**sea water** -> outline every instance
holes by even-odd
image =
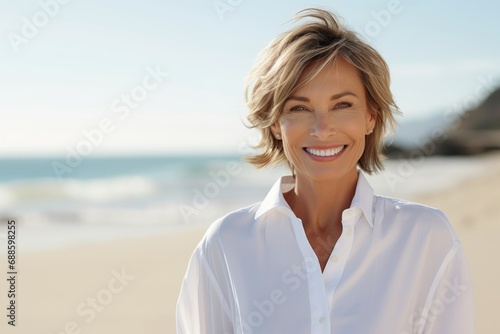
[[[0,238],[5,235],[5,226],[8,219],[15,219],[19,227],[19,251],[31,251],[61,247],[86,242],[105,241],[119,238],[161,234],[208,224],[229,212],[262,200],[279,176],[290,174],[285,167],[258,170],[248,164],[239,156],[228,155],[208,156],[146,156],[124,157],[90,157],[71,167],[71,171],[62,174],[53,167],[68,164],[63,158],[34,158],[0,159]],[[488,163],[483,159],[426,157],[419,160],[389,160],[383,173],[367,177],[377,193],[394,197],[410,198],[417,194],[434,191],[451,186],[464,179],[488,171]]]

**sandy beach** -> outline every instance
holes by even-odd
[[[146,333],[150,334],[175,333],[175,304],[180,285],[191,253],[205,231],[206,226],[191,226],[185,231],[162,235],[82,245],[49,251],[19,254],[18,275],[17,328],[6,325],[7,319],[4,315],[0,324],[1,333],[49,334],[74,333],[102,334],[107,333]],[[500,296],[500,266],[495,258],[500,252],[500,243],[496,239],[500,233],[500,154],[484,157],[491,160],[491,169],[489,175],[477,175],[457,185],[434,194],[420,195],[409,199],[439,208],[447,214],[464,246],[470,266],[475,297],[476,334],[489,334],[500,333],[500,322],[497,317],[497,301]],[[2,277],[0,284],[0,305],[5,315],[7,281]],[[2,250],[0,260],[1,268],[5,268],[5,254]]]

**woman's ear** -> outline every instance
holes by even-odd
[[[273,135],[276,139],[281,140],[281,130],[278,122],[272,124],[270,128]]]
[[[375,112],[377,111],[369,110],[367,113],[367,117],[366,122],[367,126],[366,133],[367,135],[372,133],[376,125],[376,116]]]

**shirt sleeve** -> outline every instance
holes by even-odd
[[[233,333],[233,325],[231,319],[229,306],[217,280],[214,271],[209,264],[207,258],[199,246],[192,255],[189,265],[182,284],[181,290],[177,304],[176,314],[177,334],[228,334]]]
[[[423,333],[428,334],[441,334],[445,333],[464,334],[473,334],[473,301],[472,286],[465,256],[461,244],[457,241],[446,257],[437,275],[423,311],[421,320],[424,320]]]

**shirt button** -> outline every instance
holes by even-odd
[[[345,231],[345,235],[349,237],[352,236],[352,228],[350,227],[346,227]]]
[[[325,317],[320,317],[318,320],[320,324],[323,324],[325,321]]]
[[[335,255],[333,255],[331,259],[332,262],[334,263],[338,263],[340,259],[339,256]]]

